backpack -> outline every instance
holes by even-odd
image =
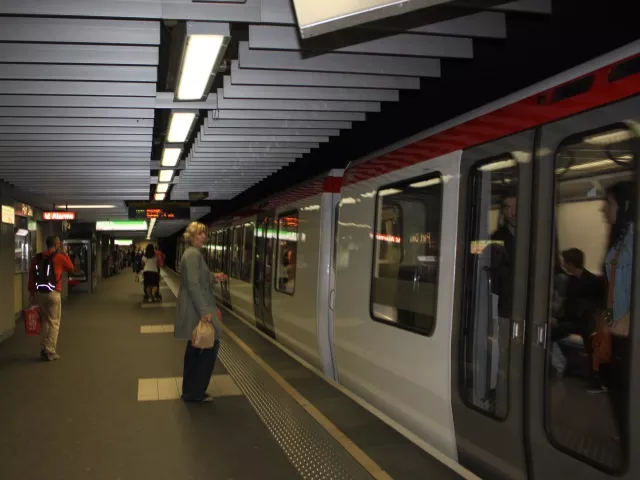
[[[56,253],[46,256],[42,253],[36,255],[35,268],[35,290],[42,293],[50,293],[56,289],[57,279],[53,262],[53,259]]]

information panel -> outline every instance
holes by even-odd
[[[161,220],[165,219],[172,220],[189,220],[191,213],[189,202],[177,202],[173,203],[169,202],[159,202],[157,203],[150,203],[130,204],[129,209],[129,219],[156,219]]]

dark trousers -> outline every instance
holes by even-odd
[[[588,325],[582,323],[567,321],[559,323],[552,331],[551,335],[552,341],[558,341],[563,339],[572,334],[576,334],[582,337],[584,349],[588,357],[589,370],[591,378],[595,376],[595,372],[593,372],[592,363],[593,349],[591,335],[592,332]]]
[[[605,365],[605,377],[607,381],[607,386],[609,390],[609,397],[619,436],[623,445],[627,445],[628,403],[628,385],[629,381],[628,348],[628,339],[612,336],[612,347],[611,362]]]
[[[188,340],[184,358],[183,383],[182,390],[184,400],[198,400],[203,398],[208,387],[220,346],[220,342],[216,338],[213,348],[209,349],[199,349],[192,346],[192,342]]]

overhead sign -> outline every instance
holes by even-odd
[[[404,14],[416,10],[451,3],[455,0],[352,0],[330,1],[306,0],[293,0],[294,8],[298,21],[301,37],[308,38],[373,21]]]
[[[1,215],[1,219],[2,223],[5,223],[14,225],[15,223],[15,211],[14,207],[10,206],[2,205]]]
[[[43,220],[57,220],[72,221],[76,219],[76,212],[64,211],[46,211],[42,212],[42,216]]]
[[[129,219],[146,219],[169,220],[190,220],[191,213],[189,205],[179,204],[163,204],[157,203],[155,204],[143,205],[129,208]]]
[[[100,221],[96,222],[96,231],[147,231],[147,222],[143,220],[122,220],[120,221]]]

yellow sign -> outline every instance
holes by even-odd
[[[10,206],[2,205],[2,209],[1,214],[2,223],[5,223],[15,225],[15,211],[14,207]]]

